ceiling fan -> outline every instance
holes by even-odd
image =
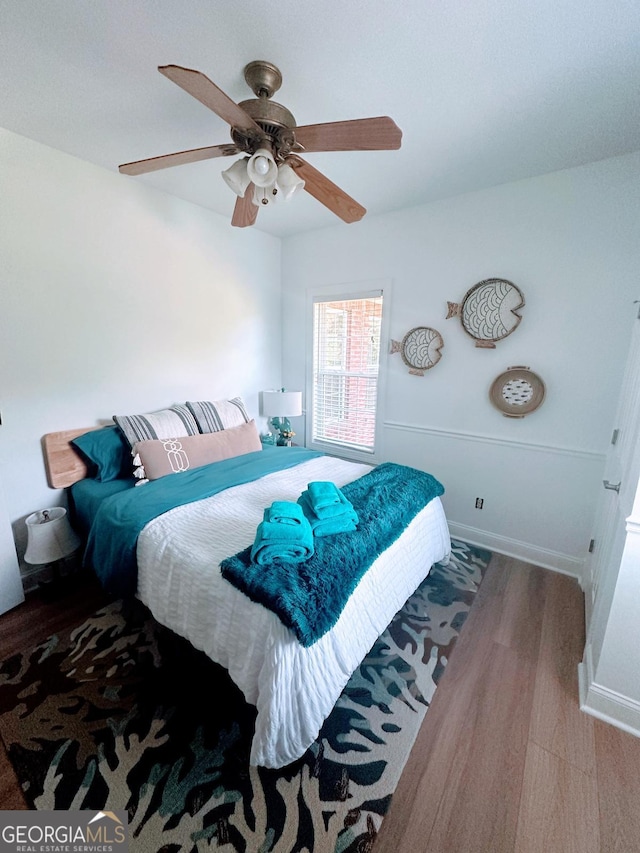
[[[175,65],[160,66],[160,72],[210,109],[230,125],[232,142],[174,153],[119,165],[119,172],[129,175],[137,175],[166,168],[213,158],[246,154],[223,173],[223,178],[238,196],[232,218],[232,225],[242,227],[253,225],[260,207],[278,198],[289,199],[299,188],[305,190],[348,224],[360,220],[367,210],[301,157],[299,153],[359,150],[390,150],[400,148],[402,133],[392,119],[385,116],[319,124],[297,127],[291,111],[270,99],[282,84],[282,76],[277,66],[265,61],[253,61],[244,68],[244,78],[256,97],[236,104],[202,72]]]

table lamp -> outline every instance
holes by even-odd
[[[34,512],[25,519],[28,538],[24,559],[26,563],[34,565],[52,564],[55,579],[58,580],[60,575],[60,562],[70,555],[80,547],[81,541],[71,527],[67,515],[66,509],[59,507]]]
[[[268,418],[270,424],[277,433],[276,445],[281,446],[290,446],[292,438],[295,434],[292,430],[289,418],[302,415],[302,391],[287,391],[283,390],[262,391],[262,414]]]

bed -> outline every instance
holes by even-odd
[[[277,769],[301,757],[314,740],[354,670],[435,562],[449,560],[450,538],[442,504],[438,495],[414,509],[412,518],[362,574],[332,627],[311,644],[304,645],[275,612],[255,601],[223,577],[221,564],[251,544],[264,510],[274,500],[295,502],[311,481],[330,481],[343,490],[359,485],[373,470],[371,466],[296,448],[255,449],[157,479],[139,487],[124,466],[119,477],[96,479],[86,458],[73,443],[91,432],[81,429],[49,434],[44,440],[49,484],[68,489],[73,518],[87,538],[87,560],[105,584],[104,564],[129,565],[127,580],[117,576],[116,588],[135,593],[149,609],[155,619],[223,666],[257,712],[250,762],[254,765]],[[144,507],[123,550],[111,548],[133,513],[132,507]],[[197,489],[184,500],[185,482],[198,481]],[[163,496],[157,512],[157,495]]]

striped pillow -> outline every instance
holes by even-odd
[[[207,434],[242,425],[250,421],[246,408],[240,396],[230,399],[211,402],[206,401],[192,402],[187,400],[186,405],[196,421],[200,433]]]
[[[198,425],[189,409],[185,405],[177,404],[166,409],[146,414],[138,415],[120,416],[114,415],[113,419],[132,448],[138,442],[143,440],[175,438],[195,435],[199,432]]]

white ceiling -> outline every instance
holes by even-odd
[[[176,64],[202,71],[236,102],[253,96],[243,79],[243,68],[250,60],[267,59],[280,67],[284,84],[274,98],[289,108],[300,125],[389,114],[404,132],[400,151],[308,154],[307,159],[375,215],[640,149],[640,2],[636,0],[440,0],[324,0],[275,3],[270,0],[0,0],[0,126],[115,172],[120,163],[231,141],[227,124],[156,70],[159,65]],[[136,177],[118,176],[123,181],[140,181],[230,217],[236,199],[219,175],[233,160],[219,158]],[[255,227],[280,237],[341,222],[305,192],[289,202],[261,211]]]

